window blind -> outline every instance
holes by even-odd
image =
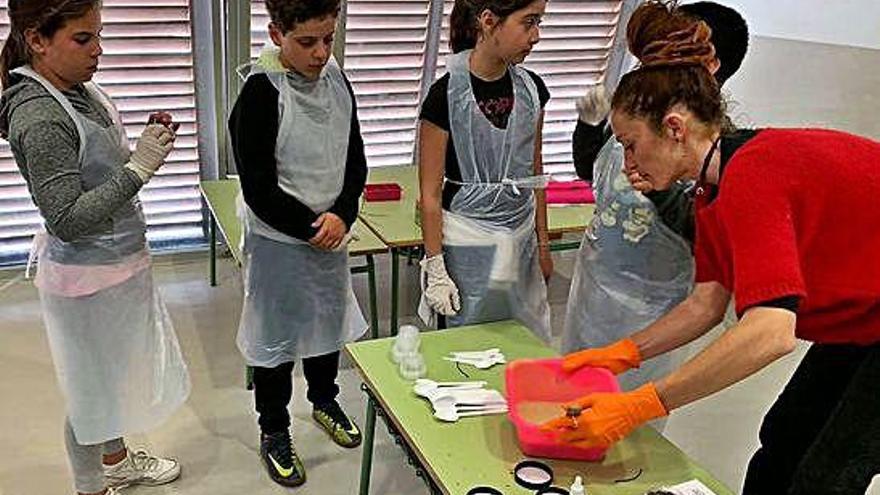
[[[413,163],[413,146],[424,62],[425,46],[430,2],[417,0],[348,0],[346,14],[345,59],[342,63],[355,92],[369,166],[408,165]],[[252,2],[252,53],[254,57],[268,40],[267,26],[269,21],[264,2],[260,0]]]
[[[450,0],[432,0],[443,2],[440,37],[436,70],[425,70],[428,28],[435,19],[431,19],[431,1],[399,0],[348,0],[344,69],[354,85],[367,149],[368,162],[371,166],[412,164],[417,114],[422,95],[422,77],[439,77],[445,72],[445,60],[449,53],[449,18],[454,2]],[[607,69],[622,9],[623,0],[551,0],[548,4],[541,32],[541,41],[523,65],[542,77],[551,93],[551,100],[546,108],[543,143],[544,171],[551,173],[572,173],[571,137],[577,117],[575,102],[590,84],[602,82]],[[254,57],[268,38],[266,27],[269,21],[263,0],[252,2],[252,52]]]
[[[199,161],[189,4],[188,0],[104,0],[102,12],[103,23],[102,44],[104,51],[95,81],[107,91],[118,107],[132,146],[141,133],[150,113],[161,110],[172,113],[176,121],[181,123],[175,148],[160,171],[140,193],[148,223],[148,238],[153,248],[164,248],[204,242],[201,205],[197,186],[199,179]],[[31,200],[24,180],[19,172],[7,143],[3,140],[0,144],[0,264],[15,264],[25,261],[33,234],[41,228],[42,220]],[[0,7],[0,39],[5,40],[10,30],[6,5]]]

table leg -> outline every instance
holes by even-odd
[[[246,366],[246,373],[245,380],[246,390],[254,390],[254,368],[250,366]]]
[[[369,495],[372,464],[373,448],[376,417],[376,412],[374,403],[371,395],[367,392],[367,414],[362,449],[363,449],[361,465],[361,473],[359,491],[359,495]]]
[[[216,234],[217,228],[216,221],[212,213],[210,219],[209,227],[210,259],[209,263],[210,269],[210,285],[213,287],[217,286],[216,267]]]
[[[378,325],[379,319],[377,307],[377,293],[375,267],[373,255],[366,255],[369,295],[369,301],[371,317],[371,337],[374,339],[378,338],[379,334],[379,330]]]
[[[557,252],[571,250],[576,250],[580,248],[581,243],[580,239],[576,241],[565,241],[555,242],[550,244],[550,252]]]
[[[398,329],[398,315],[399,277],[399,250],[396,248],[391,248],[391,260],[392,264],[391,269],[391,286],[392,291],[391,300],[390,329],[390,336],[396,336]]]

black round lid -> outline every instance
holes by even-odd
[[[486,486],[479,486],[473,488],[467,492],[467,495],[504,495],[500,491],[494,488]]]
[[[570,495],[569,490],[559,487],[551,486],[540,490],[535,495]]]
[[[538,490],[546,488],[552,484],[553,478],[553,471],[548,465],[538,461],[526,460],[517,464],[514,470],[515,480],[519,486],[532,490]]]

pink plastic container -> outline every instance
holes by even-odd
[[[509,409],[508,416],[515,426],[521,450],[528,456],[558,459],[597,461],[604,457],[606,449],[586,449],[558,443],[553,435],[540,431],[540,424],[530,422],[521,415],[520,408],[527,403],[546,402],[566,403],[595,392],[620,392],[616,377],[606,369],[587,367],[572,373],[565,373],[561,368],[562,358],[537,360],[517,360],[507,365],[505,372],[506,390]],[[560,406],[559,414],[563,413]]]
[[[549,204],[582,204],[595,203],[595,197],[590,183],[582,180],[561,182],[551,181],[546,188],[546,202]]]

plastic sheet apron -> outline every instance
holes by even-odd
[[[84,235],[69,243],[47,233],[37,235],[32,256],[39,259],[35,283],[38,287],[50,346],[60,386],[65,397],[70,422],[80,443],[94,444],[150,430],[165,420],[184,403],[190,393],[190,380],[169,315],[153,283],[146,246],[144,217],[139,200],[135,197],[112,215],[113,231]],[[84,190],[90,190],[105,182],[110,173],[127,163],[130,152],[118,114],[109,99],[95,84],[87,83],[85,87],[93,98],[102,103],[113,118],[114,124],[105,129],[79,114],[56,88],[29,68],[18,68],[16,72],[39,81],[68,113],[76,126],[80,140],[80,167]]]
[[[623,171],[623,148],[613,139],[607,142],[600,152],[595,167],[596,175],[593,184],[596,200],[595,215],[584,236],[575,265],[567,307],[562,351],[567,352],[610,344],[648,326],[687,297],[693,288],[694,266],[690,246],[662,222],[652,202],[632,188]],[[620,377],[622,387],[629,390],[672,371],[679,357],[668,354],[644,362],[639,369],[630,371]]]
[[[535,202],[533,189],[546,185],[546,178],[534,176],[535,143],[540,107],[538,92],[534,82],[524,69],[514,66],[509,67],[513,84],[514,104],[506,129],[497,129],[485,116],[474,98],[469,68],[470,50],[451,56],[447,64],[450,75],[448,94],[451,134],[462,177],[460,187],[443,219],[443,244],[447,269],[461,294],[461,311],[446,320],[450,327],[511,318],[517,319],[545,341],[550,337],[550,317],[546,285],[541,272],[535,230]]]
[[[239,196],[238,211],[243,223],[242,254],[245,298],[236,342],[249,366],[272,367],[301,358],[322,355],[340,350],[344,344],[362,336],[368,327],[352,289],[347,249],[330,252],[313,248],[310,244],[280,232],[260,220]],[[299,75],[284,71],[280,64],[269,67],[258,64],[250,67],[250,74],[265,73],[279,92],[279,133],[275,151],[280,187],[316,212],[326,211],[335,201],[342,189],[351,123],[351,98],[338,65],[332,58],[317,81],[307,81]],[[268,58],[265,52],[260,60]]]

